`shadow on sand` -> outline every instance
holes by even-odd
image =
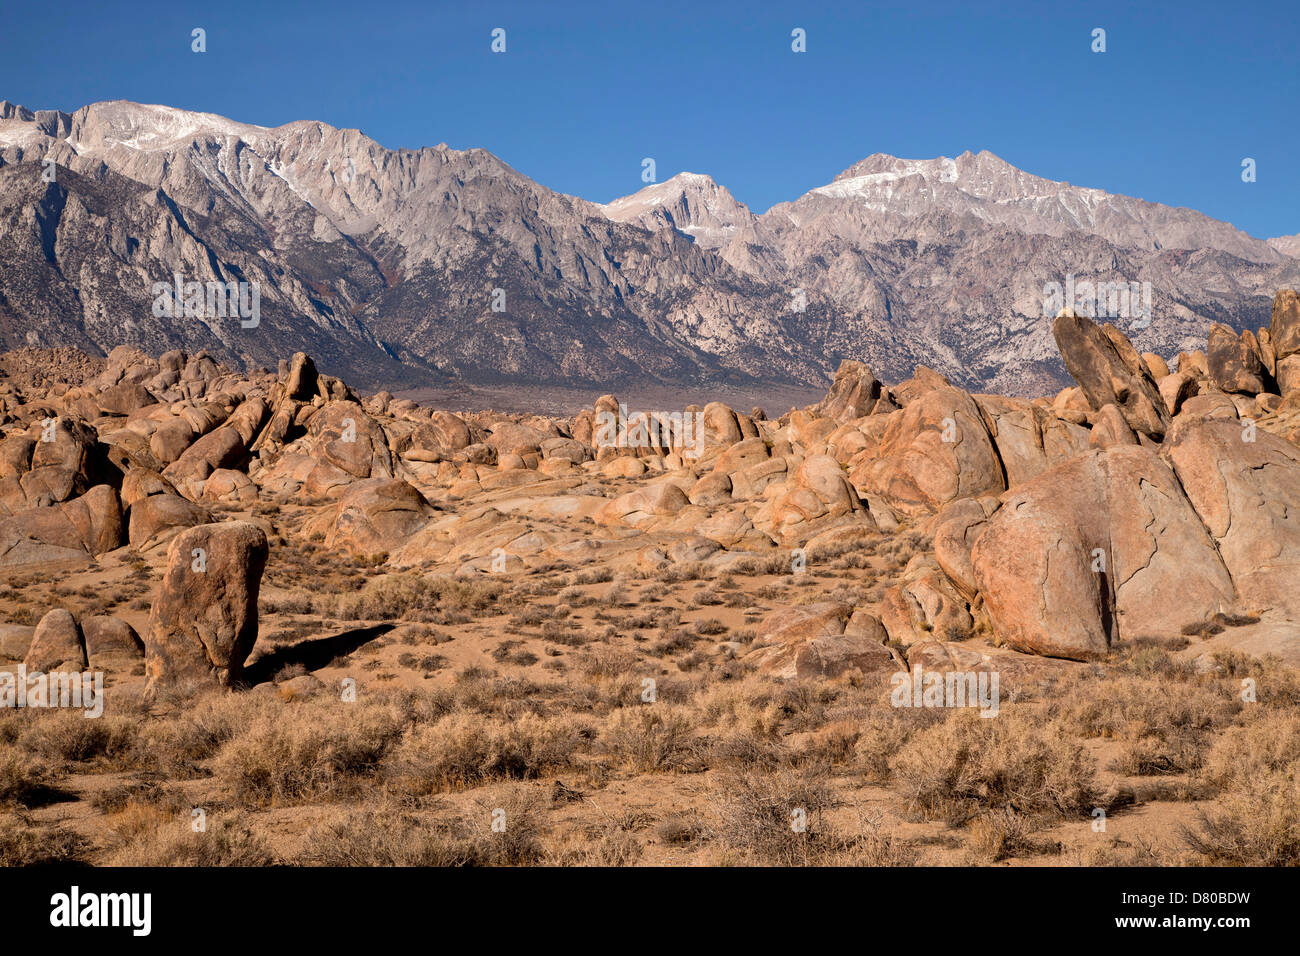
[[[240,683],[248,688],[270,680],[285,667],[300,665],[310,672],[326,666],[338,657],[350,654],[365,644],[394,629],[396,625],[388,623],[350,630],[331,636],[318,638],[279,648],[256,659],[244,669]]]

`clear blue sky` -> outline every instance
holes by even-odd
[[[305,118],[360,129],[387,147],[482,146],[548,187],[601,202],[639,189],[642,157],[655,157],[660,181],[682,170],[709,173],[757,212],[812,188],[874,151],[918,159],[988,149],[1034,174],[1201,210],[1260,237],[1300,232],[1300,1],[1140,2],[857,2],[563,2],[331,2],[96,2],[7,3],[0,40],[0,96],[29,107],[72,110],[91,101],[120,98],[208,111],[267,126]],[[208,53],[190,53],[190,30],[206,28]],[[807,30],[807,53],[792,53],[790,33],[795,26]],[[490,53],[490,30],[507,30],[506,54]],[[1091,31],[1106,29],[1107,53],[1091,53]],[[1245,156],[1257,160],[1257,182],[1240,181]]]

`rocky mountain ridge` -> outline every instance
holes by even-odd
[[[825,384],[843,359],[864,360],[892,381],[925,363],[967,387],[1026,394],[1052,391],[1066,379],[1043,308],[1044,286],[1072,275],[1098,282],[1151,283],[1153,313],[1147,326],[1126,329],[1143,349],[1170,356],[1199,340],[1212,320],[1239,330],[1266,322],[1274,287],[1300,284],[1300,260],[1200,214],[1051,182],[1015,169],[990,153],[922,161],[870,156],[822,187],[756,216],[705,175],[683,174],[603,206],[547,190],[482,149],[387,150],[361,133],[306,120],[271,129],[207,114],[116,101],[65,113],[0,104],[0,340],[7,347],[67,344],[102,354],[123,343],[153,354],[180,347],[250,369],[304,347],[326,367],[369,386],[523,382],[609,387],[625,382]],[[262,317],[251,330],[217,316],[181,321],[153,315],[154,285],[178,274],[195,283],[257,283]]]

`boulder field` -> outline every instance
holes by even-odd
[[[108,555],[150,555],[164,567],[143,635],[112,616],[76,621],[66,609],[51,608],[27,637],[27,664],[45,670],[142,663],[151,689],[199,679],[237,687],[258,634],[258,592],[269,545],[257,511],[290,502],[311,508],[295,533],[362,556],[385,571],[461,577],[519,573],[563,561],[660,570],[690,564],[722,572],[741,560],[779,560],[815,574],[818,553],[850,551],[862,537],[916,531],[924,545],[874,604],[857,606],[827,601],[772,612],[738,654],[764,670],[795,679],[889,670],[917,661],[996,660],[1009,669],[1038,666],[1026,655],[1080,661],[1103,659],[1119,644],[1141,640],[1184,642],[1195,636],[1286,654],[1300,620],[1300,296],[1279,290],[1269,327],[1237,334],[1222,324],[1209,327],[1205,349],[1168,357],[1139,353],[1121,331],[1066,310],[1052,324],[1057,346],[1077,386],[1035,400],[967,393],[925,367],[891,388],[859,362],[844,361],[823,401],[772,419],[715,402],[666,413],[629,413],[608,394],[571,418],[428,408],[383,392],[362,397],[298,352],[273,372],[233,373],[205,356],[115,349],[94,378],[37,386],[0,381],[0,576],[86,567]]]

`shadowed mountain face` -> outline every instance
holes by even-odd
[[[300,347],[357,383],[374,386],[527,383],[591,386],[826,383],[843,358],[863,359],[887,379],[902,379],[923,362],[969,388],[1018,393],[1047,391],[1066,381],[1043,309],[1044,284],[1068,280],[1151,284],[1151,324],[1127,329],[1139,349],[1171,354],[1202,340],[1210,320],[1240,329],[1266,324],[1274,288],[1300,283],[1300,265],[1283,239],[1264,243],[1204,215],[1033,177],[987,153],[921,162],[873,155],[807,195],[756,216],[707,176],[685,173],[604,206],[547,190],[481,149],[387,150],[357,131],[302,121],[271,129],[165,107],[111,101],[67,113],[0,106],[0,346],[69,344],[100,353],[125,343],[155,355],[170,348],[206,349],[225,362],[260,366]],[[172,283],[178,273],[187,283],[248,283],[260,289],[260,319],[249,328],[236,317],[157,315],[155,283]]]

